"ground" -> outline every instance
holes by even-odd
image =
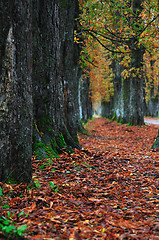
[[[101,118],[97,118],[87,124],[88,135],[80,135],[79,139],[82,149],[76,150],[72,153],[68,153],[63,150],[59,157],[52,160],[44,159],[40,161],[33,159],[33,166],[34,170],[33,177],[36,187],[21,185],[1,184],[2,191],[0,195],[1,200],[0,211],[2,215],[7,217],[8,212],[15,215],[9,218],[17,222],[17,226],[27,224],[27,231],[24,237],[28,239],[67,239],[71,240],[90,239],[134,239],[155,240],[159,238],[159,152],[150,149],[157,135],[159,125],[131,126],[123,125]],[[1,233],[2,238],[5,235]],[[18,213],[22,213],[19,217]]]

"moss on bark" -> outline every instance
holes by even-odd
[[[53,159],[54,157],[58,157],[58,153],[61,149],[66,147],[66,144],[63,136],[62,133],[56,134],[55,133],[54,128],[54,124],[53,120],[48,117],[45,117],[43,116],[40,123],[38,123],[35,121],[34,120],[33,131],[33,153],[35,157],[35,158],[40,160],[44,158],[49,158]]]

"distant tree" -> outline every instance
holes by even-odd
[[[144,74],[146,82],[145,85],[146,98],[147,114],[149,116],[157,117],[159,113],[159,67],[158,69],[159,63],[159,56],[158,45],[155,50],[155,48],[150,52],[146,52],[144,56]]]
[[[81,113],[80,119],[84,122],[86,123],[88,120],[89,119],[91,119],[93,114],[93,109],[91,96],[90,91],[90,78],[87,76],[82,76],[80,83],[80,98],[81,110],[80,115]]]
[[[0,74],[0,181],[9,181],[30,183],[32,175],[32,166],[31,162],[32,152],[32,120],[33,116],[32,91],[32,43],[31,20],[32,0],[21,1],[23,0],[9,1],[2,0],[0,3]]]
[[[115,1],[98,1],[80,0],[82,12],[80,21],[81,25],[81,31],[86,39],[86,43],[93,47],[97,45],[96,41],[105,49],[110,52],[110,56],[112,60],[114,73],[114,88],[116,100],[114,100],[115,107],[114,105],[115,114],[119,111],[119,117],[121,122],[128,122],[132,124],[144,124],[144,87],[143,64],[143,57],[146,50],[150,51],[153,47],[152,37],[156,37],[158,33],[157,23],[158,13],[158,4],[156,0],[148,1],[141,0],[125,1],[121,0],[117,2]],[[120,102],[120,107],[116,105]],[[85,55],[85,47],[83,50]],[[88,62],[88,58],[84,61]],[[120,92],[116,92],[117,89]],[[117,96],[119,93],[119,99]]]

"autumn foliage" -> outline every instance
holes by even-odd
[[[83,1],[79,1],[81,9],[80,22],[81,33],[83,34],[83,38],[85,42],[81,56],[81,64],[83,68],[87,73],[90,72],[91,90],[92,101],[99,100],[109,101],[111,96],[113,95],[113,81],[114,77],[112,69],[112,64],[114,60],[119,62],[123,69],[122,75],[124,79],[128,78],[132,75],[142,78],[141,70],[131,66],[131,62],[132,52],[137,48],[143,48],[145,52],[144,57],[144,73],[146,98],[147,102],[152,96],[152,92],[154,93],[153,97],[157,96],[159,82],[158,69],[158,61],[159,57],[158,52],[159,41],[158,28],[158,1],[154,0],[146,1],[140,1],[139,7],[135,10],[136,3],[137,1],[106,1],[87,0]],[[155,61],[154,66],[151,66],[151,61]]]
[[[157,126],[148,125],[142,126],[135,126],[121,125],[102,118],[97,118],[87,124],[89,135],[80,135],[79,139],[83,149],[68,153],[63,149],[59,157],[52,160],[46,159],[40,161],[33,159],[33,167],[34,171],[33,175],[34,185],[30,186],[9,184],[1,184],[0,201],[0,215],[7,217],[10,211],[10,220],[16,222],[18,226],[27,225],[27,230],[24,237],[28,239],[68,239],[72,240],[87,239],[158,239],[159,227],[159,223],[158,219],[159,209],[158,189],[159,183],[159,153],[150,149],[157,134]],[[5,239],[4,233],[0,232],[0,239]]]

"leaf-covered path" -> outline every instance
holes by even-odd
[[[87,124],[87,128],[90,134],[79,136],[80,142],[83,147],[81,151],[77,150],[73,153],[62,152],[59,158],[51,160],[45,159],[42,161],[34,160],[34,171],[33,178],[38,188],[28,188],[22,185],[2,185],[2,191],[0,211],[7,216],[7,211],[15,213],[11,219],[15,221],[20,225],[27,224],[27,229],[26,238],[31,239],[95,239],[142,239],[146,240],[150,239],[155,240],[159,238],[159,152],[150,150],[158,131],[157,126],[133,126],[121,125],[102,118],[97,118]],[[17,214],[23,211],[25,212],[19,218]],[[8,209],[2,207],[8,204]]]

